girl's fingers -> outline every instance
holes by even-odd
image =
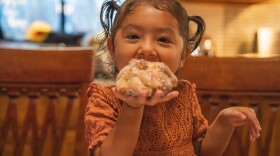
[[[251,135],[254,137],[252,138],[257,138],[258,134],[258,132],[256,128],[252,126],[250,127]]]
[[[117,92],[115,87],[113,87],[112,90],[116,97],[121,100],[132,106],[137,107],[145,105],[153,106],[159,103],[168,101],[178,96],[179,94],[179,92],[177,91],[173,91],[164,96],[162,90],[157,90],[151,98],[147,98],[147,94],[146,93],[142,93],[137,96],[129,96],[121,94]]]
[[[260,134],[261,127],[256,115],[255,111],[253,109],[246,107],[237,107],[233,108],[229,108],[230,111],[227,111],[232,115],[230,115],[232,120],[231,120],[233,125],[238,126],[245,125],[243,124],[248,124],[249,132],[248,130],[249,134],[250,141],[254,142],[257,139],[255,138],[259,138]],[[232,109],[236,111],[231,111]]]
[[[161,99],[163,103],[164,102],[168,101],[178,96],[179,94],[179,92],[177,91],[173,91],[169,93],[165,96],[161,98],[163,99]]]
[[[160,102],[163,96],[163,92],[160,90],[156,90],[156,91],[153,96],[149,99],[148,98],[146,104],[152,106]]]
[[[252,134],[250,134],[250,141],[253,142],[254,142],[254,138]]]
[[[257,139],[255,138],[259,138],[259,133],[260,132],[256,131],[257,130],[252,127],[250,127],[250,138],[251,142],[253,142]]]
[[[147,97],[147,93],[143,93],[139,94],[139,96],[137,98],[138,102],[142,105],[144,105],[146,103]]]
[[[138,95],[140,96],[129,96],[121,94],[116,91],[115,87],[113,87],[112,90],[116,97],[121,100],[125,102],[129,105],[133,107],[140,107],[144,105],[145,105],[147,97],[147,94],[146,93],[142,93]]]
[[[257,138],[258,138],[259,134],[259,132],[261,129],[260,123],[259,122],[256,116],[256,114],[254,110],[252,108],[252,112],[250,116],[249,117],[250,121],[251,120],[249,124],[251,124],[251,128],[253,129],[254,133],[254,137]]]
[[[179,92],[177,91],[173,91],[164,96],[162,91],[161,90],[157,90],[153,97],[148,101],[147,100],[147,105],[155,105],[155,104],[168,101],[178,96],[179,94]]]
[[[124,100],[125,97],[121,94],[119,94],[116,90],[114,86],[112,89],[112,91],[117,98],[123,100]]]
[[[254,110],[253,109],[249,109],[249,111],[245,110],[243,112],[245,116],[246,114],[247,122],[249,125],[250,139],[253,143],[257,137],[258,139],[260,135],[259,130],[260,132],[261,128],[260,124],[256,116],[256,114]]]
[[[255,123],[255,127],[259,130],[261,130],[261,127],[256,115],[256,113],[254,109],[250,109],[253,115],[253,116]]]

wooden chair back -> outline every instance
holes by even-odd
[[[86,155],[87,151],[84,136],[84,126],[83,119],[86,105],[85,98],[85,93],[90,83],[93,79],[94,71],[94,51],[89,48],[55,48],[23,49],[0,48],[0,143],[0,155],[7,156],[33,155],[34,156],[50,156],[69,155],[71,156]]]
[[[280,57],[266,58],[254,58],[234,57],[230,58],[216,57],[189,57],[183,69],[183,78],[188,80],[191,82],[196,83],[198,98],[202,108],[202,111],[211,124],[212,122],[221,109],[234,106],[246,106],[251,107],[256,110],[258,118],[260,121],[262,127],[261,136],[255,143],[251,144],[249,141],[248,131],[246,126],[243,126],[236,129],[229,145],[224,155],[227,156],[273,156],[280,152],[279,146],[280,142],[280,134],[276,132],[280,131],[280,114],[279,110],[280,100]]]

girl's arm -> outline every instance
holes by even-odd
[[[240,126],[248,123],[250,135],[250,139],[253,143],[254,140],[260,136],[259,132],[261,129],[259,122],[256,117],[254,110],[246,107],[232,107],[222,110],[218,115],[207,131],[206,135],[202,143],[201,148],[200,155],[203,156],[208,155],[206,156],[214,155],[212,156],[217,156],[222,155],[225,150],[227,147],[235,128],[235,127]]]
[[[153,106],[160,102],[164,102],[178,96],[178,91],[169,92],[166,96],[162,97],[163,91],[157,91],[151,99],[147,99],[146,94],[140,94],[138,97],[126,96],[120,94],[115,91],[115,88],[113,88],[114,95],[126,103],[122,106],[122,110],[118,117],[117,121],[113,128],[107,137],[101,145],[95,149],[94,154],[96,156],[129,156],[133,155],[135,148],[137,144],[142,118],[145,105]]]
[[[143,111],[144,107],[134,108],[125,104],[124,104],[122,108],[122,111],[118,118],[118,119],[114,127],[101,145],[101,146],[97,147],[95,151],[95,156],[112,156],[110,155],[117,156],[129,156],[133,155],[134,150],[138,139],[138,136],[142,118]]]

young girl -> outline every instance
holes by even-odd
[[[235,107],[227,108],[221,111],[210,127],[202,114],[196,97],[194,85],[185,80],[181,80],[173,91],[164,96],[162,90],[157,90],[153,96],[149,98],[143,93],[136,97],[123,95],[117,92],[114,86],[104,87],[95,83],[91,84],[87,94],[88,99],[85,117],[86,137],[91,155],[100,156],[114,156],[149,155],[153,156],[172,155],[180,156],[205,155],[221,155],[226,148],[235,128],[248,123],[251,142],[259,137],[260,125],[253,110],[246,107]],[[194,50],[200,42],[204,29],[204,23],[201,17],[195,16],[188,16],[186,10],[175,0],[127,0],[120,6],[113,0],[108,0],[104,2],[101,13],[101,19],[105,32],[105,39],[109,50],[116,65],[117,72],[129,63],[132,58],[163,62],[170,68],[172,72],[177,73],[183,65],[188,54]],[[197,23],[197,30],[193,37],[189,37],[189,21]]]

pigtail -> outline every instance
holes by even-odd
[[[111,34],[111,31],[113,27],[114,21],[115,13],[117,13],[120,7],[118,4],[119,1],[111,0],[106,0],[103,4],[101,8],[100,17],[100,21],[102,26],[104,30],[104,31],[101,35],[101,39],[100,43],[99,50],[103,50],[106,49],[106,41]]]
[[[189,20],[192,21],[197,24],[197,28],[196,32],[193,37],[189,39],[189,44],[191,45],[190,52],[191,53],[196,49],[201,41],[202,38],[205,31],[205,23],[203,19],[199,16],[189,16]]]

